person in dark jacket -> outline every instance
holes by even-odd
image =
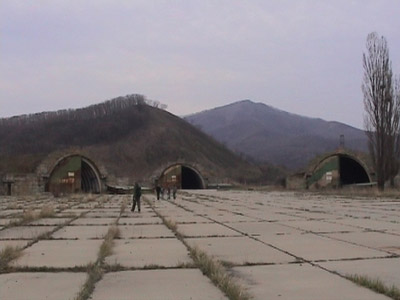
[[[177,187],[176,185],[173,185],[172,190],[173,199],[176,199]]]
[[[137,203],[139,213],[141,210],[140,201],[141,193],[141,189],[140,185],[136,182],[134,186],[133,195],[133,203],[131,211],[133,212],[135,209]]]
[[[161,188],[159,184],[157,184],[156,187],[157,200],[160,200]]]

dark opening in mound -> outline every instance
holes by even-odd
[[[363,166],[355,160],[351,158],[344,156],[340,156],[339,160],[340,164],[340,174],[341,184],[344,185],[362,183],[369,183],[370,181],[367,173]]]
[[[182,189],[202,189],[204,188],[202,179],[201,179],[200,175],[190,168],[183,166],[182,167]]]

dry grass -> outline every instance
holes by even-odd
[[[376,279],[372,279],[366,276],[358,275],[347,275],[346,278],[352,281],[358,285],[368,288],[378,293],[383,294],[391,298],[396,300],[400,300],[400,289],[393,285],[390,287],[386,286],[382,281],[377,278]]]
[[[210,278],[214,285],[218,287],[230,300],[247,300],[251,299],[250,295],[247,292],[242,286],[238,284],[234,278],[230,275],[221,263],[215,260],[209,256],[204,252],[196,248],[191,247],[184,239],[182,234],[178,231],[178,227],[176,223],[172,220],[166,218],[156,211],[153,206],[153,208],[156,214],[161,218],[163,222],[169,229],[173,231],[179,240],[187,247],[190,252],[190,254],[196,265],[203,273],[205,275]]]
[[[55,211],[54,206],[50,204],[51,205],[46,205],[42,207],[41,211],[39,213],[39,218],[47,218],[54,217],[55,213]]]
[[[89,264],[87,274],[88,272],[88,276],[86,281],[78,295],[73,299],[75,300],[85,300],[89,299],[95,287],[95,284],[99,281],[100,281],[104,273],[101,267],[97,264],[93,265],[90,265]]]
[[[20,219],[21,225],[24,224],[26,224],[35,220],[38,218],[38,214],[32,209],[29,209],[24,212]]]
[[[127,207],[127,200],[124,200],[121,206],[120,211],[120,215],[122,215],[126,209]]]
[[[219,289],[223,291],[230,300],[247,300],[252,298],[245,289],[235,281],[235,279],[230,275],[228,273],[222,264],[209,256],[204,252],[195,247],[196,248],[190,248],[190,252],[191,256],[204,275],[210,278],[210,279]]]
[[[106,257],[112,254],[112,249],[114,244],[113,240],[120,236],[120,232],[117,226],[113,225],[109,229],[99,250],[97,260],[95,264],[89,265],[87,270],[88,276],[86,281],[78,295],[75,298],[75,300],[85,300],[89,299],[94,290],[96,282],[100,281],[104,273],[104,269],[103,267],[104,261]]]
[[[175,233],[178,233],[179,234],[177,229],[178,229],[177,223],[172,220],[164,218],[162,218],[164,224],[171,230]]]
[[[54,217],[55,213],[55,209],[54,209],[53,205],[44,205],[40,211],[41,212],[36,212],[32,209],[28,209],[24,211],[18,220],[12,221],[7,225],[7,227],[11,227],[25,225],[41,218],[52,217]]]
[[[11,246],[7,246],[1,251],[0,252],[0,271],[5,269],[8,266],[9,262],[10,262],[18,258],[22,255],[22,249],[18,247]]]
[[[105,258],[106,257],[112,254],[112,249],[114,245],[114,239],[120,237],[120,231],[118,227],[114,225],[110,227],[108,231],[100,248],[98,255],[98,261],[103,262]]]
[[[6,209],[18,209],[18,204],[15,202],[13,203],[8,204],[8,207],[7,205]]]

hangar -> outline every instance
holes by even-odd
[[[72,155],[61,158],[52,169],[45,185],[45,192],[50,192],[55,195],[81,192],[86,193],[101,193],[102,189],[101,178],[100,173],[96,165],[88,158],[80,155]]]
[[[161,174],[158,179],[158,183],[162,186],[169,186],[176,185],[178,189],[202,189],[206,188],[205,181],[203,177],[197,169],[189,165],[185,164],[177,163],[170,166],[163,170]]]
[[[374,174],[373,174],[365,161],[357,155],[342,150],[332,153],[330,153],[318,159],[316,163],[312,164],[310,170],[305,174],[306,186],[308,188],[333,187],[336,188],[348,185],[357,185],[372,184]]]

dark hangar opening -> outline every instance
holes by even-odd
[[[58,195],[83,192],[84,193],[101,193],[101,188],[100,177],[95,167],[86,159],[78,155],[74,155],[62,159],[53,169],[46,185],[45,190],[52,193],[57,196]]]
[[[363,183],[369,183],[370,181],[367,173],[362,165],[353,159],[345,156],[340,156],[339,159],[340,176],[341,184],[342,185],[356,184]]]
[[[87,193],[100,193],[100,187],[98,179],[95,172],[91,166],[83,160],[82,159],[81,170],[81,188],[82,192]]]
[[[179,189],[203,189],[205,188],[203,179],[200,173],[196,170],[190,167],[185,166],[180,164],[176,164],[169,167],[162,173],[158,180],[158,184],[165,188],[175,186]]]
[[[183,166],[182,167],[182,179],[181,186],[182,184],[182,189],[202,189],[204,188],[202,180],[198,174],[193,170],[187,167]]]

